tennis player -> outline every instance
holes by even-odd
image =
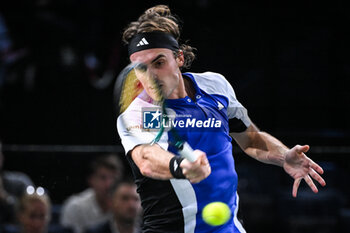
[[[236,98],[234,90],[226,79],[220,74],[211,72],[199,73],[181,73],[181,68],[188,68],[195,57],[190,46],[179,43],[180,33],[178,22],[167,6],[159,5],[146,10],[135,22],[130,23],[124,32],[123,39],[127,43],[131,62],[145,63],[159,83],[166,98],[166,106],[176,113],[176,127],[181,137],[189,143],[198,157],[196,161],[192,163],[178,156],[175,147],[167,142],[172,135],[167,131],[156,145],[148,145],[155,135],[150,131],[140,130],[141,137],[134,138],[129,131],[142,128],[143,108],[153,106],[149,100],[154,93],[148,79],[139,78],[145,90],[135,99],[117,121],[118,132],[132,168],[144,210],[143,225],[143,232],[179,233],[184,232],[218,232],[223,233],[246,232],[237,218],[239,198],[237,194],[237,176],[232,152],[231,135],[248,155],[262,162],[282,167],[294,180],[292,194],[295,198],[301,180],[305,180],[314,193],[319,192],[312,179],[324,186],[325,182],[321,176],[323,169],[304,154],[310,149],[308,145],[298,145],[290,149],[268,133],[261,132],[248,117],[246,110]],[[221,201],[229,205],[233,213],[231,219],[222,226],[212,227],[204,223],[201,217],[201,211],[204,206],[212,201]],[[128,127],[122,123],[122,117],[129,120]]]

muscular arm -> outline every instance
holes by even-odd
[[[131,153],[131,157],[140,170],[141,174],[148,177],[155,179],[162,179],[164,180],[174,178],[170,172],[169,167],[169,163],[174,154],[171,153],[161,148],[159,145],[155,144],[154,145],[144,144],[145,145],[140,145],[134,148]],[[189,162],[186,158],[181,162],[180,166],[182,169],[184,175],[193,183],[197,183],[206,178],[211,172],[210,166],[205,153],[198,150],[193,151],[198,155],[198,159],[194,162]]]
[[[252,123],[245,132],[241,133],[231,133],[231,135],[246,154],[262,162],[275,165],[282,166],[285,159],[285,155],[289,149],[281,142],[274,137],[269,134],[265,132],[262,132]]]
[[[160,179],[168,179],[173,178],[170,172],[169,167],[169,163],[171,159],[174,155],[171,153],[162,149],[158,144],[150,145],[146,144],[144,145],[140,145],[134,148],[131,154],[133,160],[140,170],[142,175],[153,178]]]
[[[319,174],[323,174],[323,169],[304,154],[310,149],[308,145],[301,146],[297,145],[290,149],[286,147],[283,143],[267,133],[259,131],[259,129],[252,123],[245,132],[239,133],[232,133],[231,135],[245,152],[250,156],[262,162],[277,165],[283,167],[286,173],[290,175],[294,180],[292,194],[295,198],[301,181],[303,178],[313,192],[317,193],[318,190],[312,179],[314,179],[323,186],[327,184]]]

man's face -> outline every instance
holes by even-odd
[[[48,208],[43,202],[39,201],[33,201],[29,203],[28,202],[25,209],[19,216],[19,221],[23,229],[23,232],[30,233],[44,233],[46,228],[49,221],[49,212]]]
[[[146,75],[138,75],[138,78],[148,95],[153,99],[158,100],[157,94],[155,93],[153,83],[154,83],[153,78],[158,83],[162,90],[163,96],[170,99],[172,98],[176,98],[176,91],[179,86],[180,81],[182,76],[181,75],[180,67],[183,65],[183,57],[182,53],[177,57],[175,58],[173,51],[169,49],[159,48],[153,49],[143,50],[135,53],[130,56],[130,60],[133,62],[143,63],[143,64],[147,65],[147,70]]]
[[[124,221],[132,223],[137,218],[141,211],[141,208],[139,196],[136,191],[136,187],[135,185],[127,184],[120,184],[122,185],[118,188],[113,197],[113,212],[116,218],[117,218]]]
[[[89,179],[89,183],[91,187],[99,198],[104,198],[109,197],[109,192],[111,187],[116,180],[117,178],[118,173],[116,171],[103,167],[101,167],[96,170],[94,174],[91,175]]]

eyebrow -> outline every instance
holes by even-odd
[[[159,54],[158,56],[151,61],[151,64],[155,62],[159,59],[163,57],[167,57],[163,54]]]

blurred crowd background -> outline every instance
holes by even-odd
[[[4,158],[2,171],[19,171],[29,176],[33,187],[42,186],[50,196],[54,217],[50,219],[58,224],[63,203],[70,196],[88,188],[89,164],[100,156],[113,153],[124,167],[124,177],[131,176],[121,148],[115,125],[116,117],[113,95],[113,91],[116,75],[128,62],[127,51],[121,40],[121,32],[129,22],[136,19],[145,9],[159,3],[166,4],[183,20],[182,40],[197,48],[197,57],[190,71],[195,72],[213,71],[225,75],[235,89],[238,100],[248,109],[249,115],[259,128],[272,134],[289,146],[297,144],[308,144],[312,147],[307,155],[324,167],[327,186],[315,195],[303,185],[296,200],[291,197],[292,180],[279,168],[261,164],[243,154],[236,145],[234,149],[237,171],[240,179],[239,188],[241,202],[240,215],[248,232],[325,232],[349,232],[350,212],[350,158],[350,130],[348,121],[350,116],[350,89],[348,84],[350,76],[350,9],[341,1],[323,2],[315,1],[238,1],[206,0],[141,1],[92,0],[5,0],[0,2],[0,136]]]

